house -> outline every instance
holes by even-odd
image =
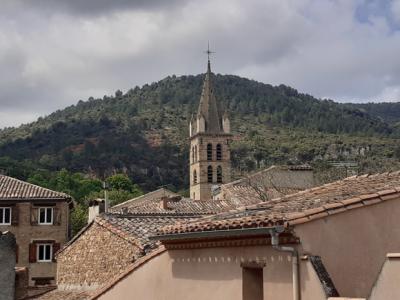
[[[367,298],[380,274],[387,253],[398,253],[400,242],[400,229],[397,225],[400,208],[400,172],[356,176],[261,203],[190,221],[164,227],[154,238],[163,244],[155,250],[138,260],[119,276],[94,293],[90,299],[131,299],[133,294],[139,299],[187,299],[189,294],[191,299],[297,299],[320,300],[341,295],[354,298]],[[397,277],[395,271],[398,265],[396,260],[383,268],[382,273]],[[395,281],[382,280],[381,285],[387,284],[393,286]]]
[[[55,284],[56,268],[56,264],[54,260],[54,254],[69,240],[70,225],[69,220],[70,210],[73,204],[71,197],[65,194],[47,189],[22,181],[4,175],[0,175],[0,231],[10,231],[15,235],[16,241],[16,247],[17,267],[27,267],[29,270],[29,286],[37,286]]]

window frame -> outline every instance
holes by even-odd
[[[211,183],[215,182],[213,180],[214,175],[213,177],[213,168],[210,164],[207,168],[207,183]]]
[[[53,260],[53,244],[51,243],[37,243],[36,246],[37,257],[36,258],[36,262],[41,263],[45,263],[52,262]],[[43,251],[44,257],[44,259],[40,259],[40,247],[44,247]],[[50,251],[49,255],[49,259],[46,259],[46,247],[49,246]]]
[[[54,221],[54,209],[53,207],[43,206],[38,208],[38,224],[41,225],[53,225]],[[41,217],[40,219],[41,211],[44,210],[45,210],[45,215],[44,217],[45,221],[43,222],[41,222]],[[51,211],[51,221],[49,222],[47,222],[48,210],[50,209]]]
[[[222,149],[223,149],[221,144],[219,142],[216,147],[216,160],[218,161],[222,161],[222,153],[223,153]]]
[[[0,222],[0,225],[3,226],[11,225],[12,221],[12,207],[0,207],[0,213],[2,217],[2,222]],[[5,222],[6,212],[7,209],[9,212],[9,216],[8,214],[9,220],[9,222]]]
[[[218,165],[220,166],[217,166],[217,171],[216,169],[217,177],[217,183],[223,183],[223,173],[222,166]]]
[[[197,180],[198,182],[197,177],[197,173],[196,169],[194,170],[193,171],[193,184],[197,184],[198,183]]]
[[[213,156],[212,151],[213,153],[213,147],[212,143],[208,143],[207,146],[207,161],[211,161],[213,160]]]

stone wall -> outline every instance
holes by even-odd
[[[14,300],[15,276],[15,264],[16,258],[15,254],[16,248],[16,241],[14,236],[11,232],[7,232],[3,233],[0,232],[0,299],[5,300]]]
[[[74,290],[78,289],[83,290],[95,289],[126,269],[126,267],[132,263],[139,253],[139,248],[129,241],[120,237],[99,224],[94,222],[81,236],[59,254],[57,258],[58,265],[57,268],[57,284],[59,289],[64,290]]]

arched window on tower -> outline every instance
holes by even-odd
[[[208,144],[207,145],[207,160],[210,161],[212,160],[212,144],[210,143]]]
[[[216,159],[218,160],[222,160],[222,146],[221,144],[217,144],[216,149]]]
[[[219,166],[217,168],[217,183],[222,183],[222,177],[223,179],[222,174],[222,168],[223,167]]]
[[[195,148],[196,147],[192,146],[192,163],[196,162],[195,161]]]
[[[208,183],[212,183],[213,181],[213,170],[212,166],[208,166],[207,171],[207,179]]]
[[[194,157],[195,163],[198,159],[198,153],[197,148],[198,150],[197,146],[197,144],[194,148],[194,154],[195,152]]]
[[[193,172],[193,184],[197,184],[197,173],[195,169]]]

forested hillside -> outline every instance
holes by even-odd
[[[188,183],[188,120],[197,107],[200,95],[203,75],[196,76],[168,77],[156,83],[133,88],[125,93],[117,91],[113,97],[106,96],[102,99],[90,99],[56,112],[33,123],[16,128],[8,128],[0,131],[0,168],[7,174],[26,179],[39,172],[48,173],[64,168],[72,172],[81,172],[101,179],[118,172],[125,173],[145,190],[151,190],[162,185],[168,185],[177,190],[186,190]],[[232,119],[232,127],[238,138],[233,145],[233,164],[237,172],[246,172],[275,163],[322,163],[329,160],[358,160],[363,171],[396,167],[400,154],[397,139],[400,131],[396,124],[400,119],[400,114],[394,109],[383,110],[372,105],[346,105],[327,100],[319,100],[283,85],[273,86],[230,75],[215,75],[215,89],[222,109],[228,110]],[[397,109],[400,104],[393,104]]]

